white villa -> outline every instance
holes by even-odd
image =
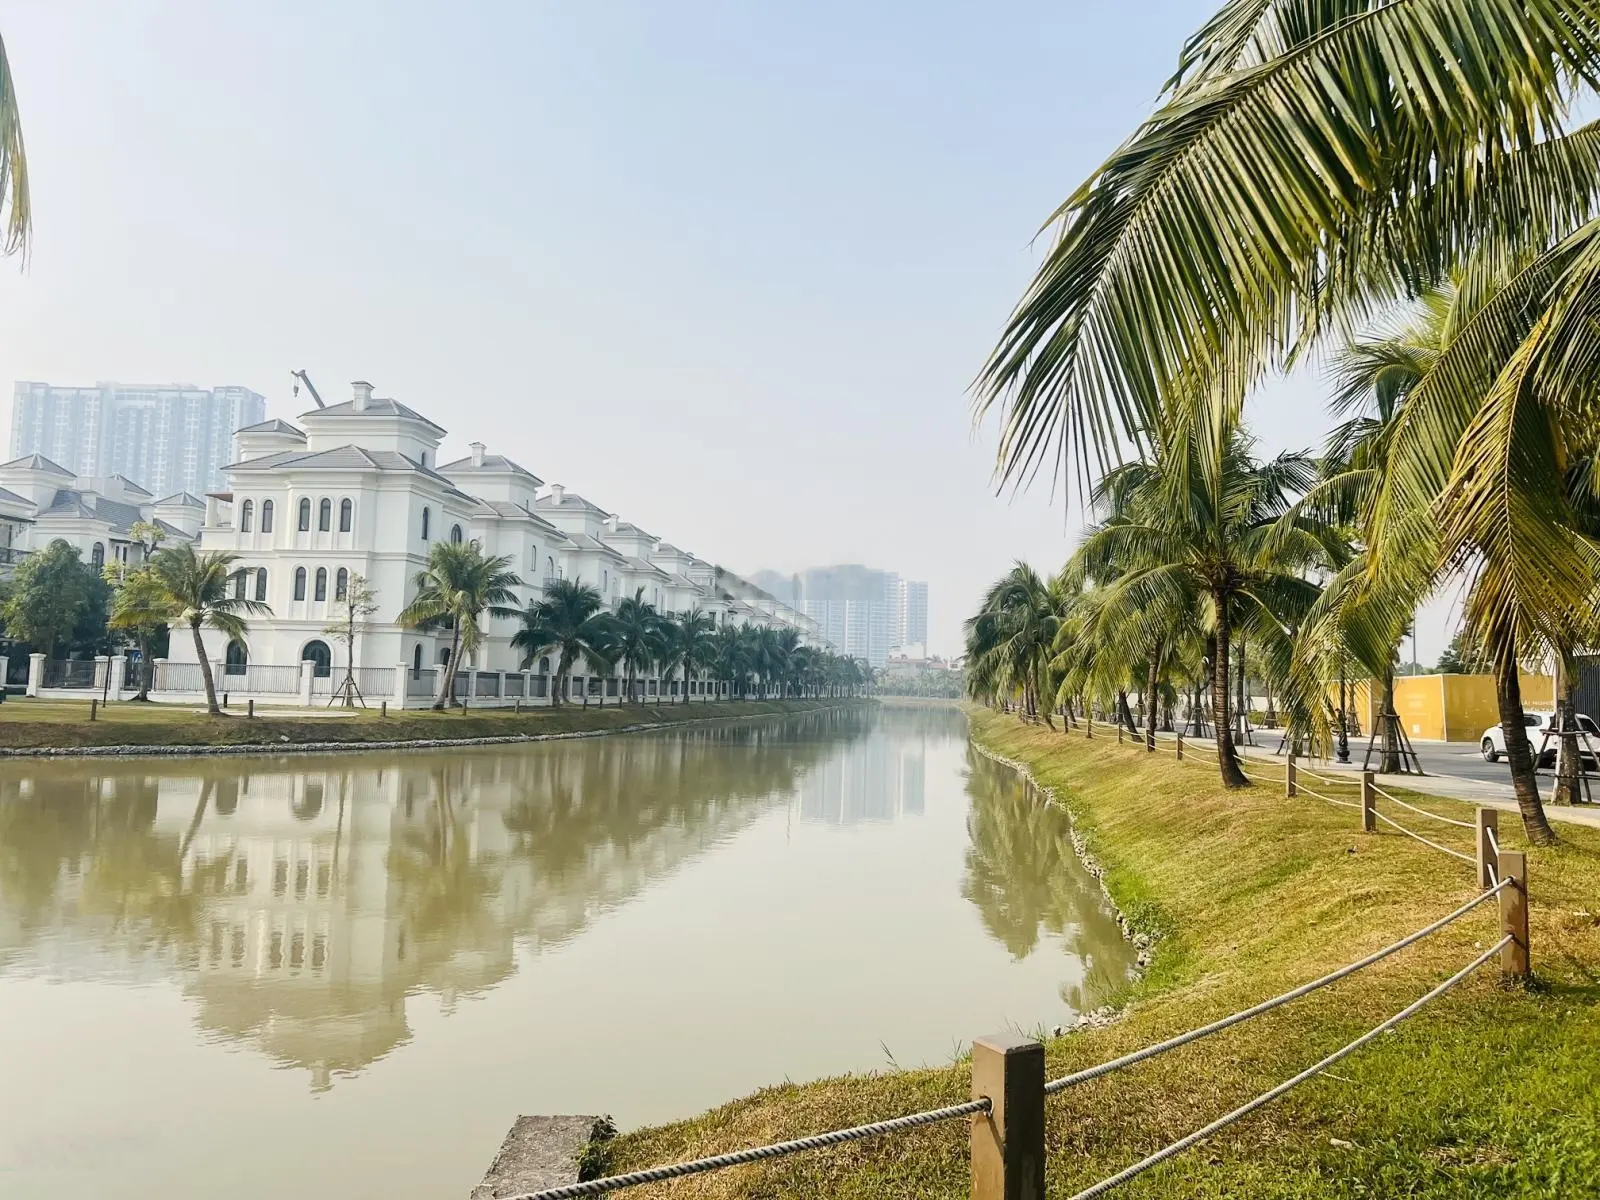
[[[151,515],[196,538],[201,552],[231,552],[240,558],[239,593],[270,605],[272,616],[252,618],[246,645],[207,630],[206,652],[218,669],[219,688],[235,696],[302,703],[328,697],[345,672],[343,645],[324,631],[340,618],[349,578],[359,573],[376,594],[377,613],[359,625],[354,651],[355,680],[370,703],[426,705],[437,692],[438,671],[449,654],[449,632],[419,632],[397,624],[435,540],[477,540],[486,554],[507,556],[524,584],[517,599],[525,606],[552,580],[566,578],[595,586],[612,606],[637,592],[665,613],[701,608],[718,623],[792,627],[807,644],[827,645],[816,623],[738,576],[673,546],[558,484],[548,486],[526,468],[474,441],[468,457],[440,464],[437,450],[446,430],[404,404],[374,396],[371,383],[355,382],[351,400],[303,413],[298,426],[274,419],[236,431],[237,460],[224,468],[227,488],[208,495],[188,525],[167,500],[150,507]],[[548,702],[550,661],[523,665],[510,644],[517,622],[485,617],[488,638],[457,681],[458,693],[478,703]],[[157,665],[157,693],[191,694],[201,688],[192,638],[175,629],[168,662]],[[617,698],[618,678],[584,678],[581,664],[575,667],[570,696]],[[678,683],[645,678],[644,696],[679,695]],[[702,696],[711,685],[697,678],[689,691]]]

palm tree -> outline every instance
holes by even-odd
[[[690,684],[692,676],[711,667],[715,661],[716,645],[713,633],[714,621],[697,606],[675,618],[669,619],[664,626],[665,646],[661,662],[663,672],[669,679],[674,672],[681,677],[684,702],[688,702]]]
[[[616,662],[614,622],[606,611],[599,591],[576,580],[557,579],[548,584],[541,599],[530,604],[520,617],[521,625],[510,643],[523,654],[521,666],[525,670],[539,656],[552,651],[557,652],[557,668],[552,684],[552,704],[560,706],[571,666],[581,658],[593,673],[607,670]]]
[[[1337,535],[1307,512],[1286,516],[1294,498],[1314,482],[1315,463],[1306,455],[1290,453],[1261,464],[1250,457],[1250,441],[1241,431],[1225,426],[1211,436],[1163,441],[1152,461],[1128,466],[1116,475],[1115,486],[1126,489],[1123,515],[1092,528],[1075,556],[1083,571],[1112,579],[1101,603],[1107,614],[1127,621],[1170,622],[1173,613],[1202,605],[1218,759],[1223,783],[1234,788],[1249,786],[1238,761],[1229,715],[1231,647],[1235,630],[1247,621],[1259,641],[1280,640],[1317,598],[1319,588],[1304,577],[1307,570],[1330,562],[1341,566],[1344,555]]]
[[[517,617],[515,589],[523,585],[519,577],[509,569],[511,560],[508,556],[485,557],[477,541],[459,543],[439,541],[431,547],[427,567],[415,576],[416,595],[397,617],[401,626],[419,629],[450,628],[452,636],[448,664],[433,710],[440,711],[454,702],[454,686],[462,656],[474,654],[485,634],[479,620],[486,613],[494,617]]]
[[[1205,428],[1210,413],[1235,411],[1250,386],[1334,333],[1458,270],[1491,282],[1399,415],[1374,507],[1391,515],[1361,570],[1380,583],[1399,550],[1402,573],[1420,541],[1399,537],[1407,523],[1429,526],[1438,542],[1433,571],[1464,570],[1475,578],[1466,621],[1495,661],[1503,724],[1521,707],[1514,680],[1518,655],[1557,644],[1593,612],[1600,589],[1600,547],[1572,521],[1563,468],[1594,446],[1600,299],[1600,124],[1566,129],[1566,116],[1592,96],[1600,62],[1600,30],[1588,5],[1565,0],[1447,0],[1306,6],[1231,0],[1186,43],[1159,108],[1057,211],[1059,238],[1012,317],[980,380],[979,411],[1001,412],[1000,475],[1021,483],[1043,462],[1115,457],[1119,439]],[[1395,606],[1388,588],[1355,587],[1373,605]]]
[[[154,661],[152,651],[152,642],[174,619],[173,599],[149,563],[130,568],[120,562],[107,565],[107,581],[114,585],[108,623],[109,627],[132,637],[140,652],[138,692],[134,700],[147,702],[153,681]]]
[[[752,666],[753,645],[747,631],[749,626],[737,627],[725,624],[717,629],[714,638],[715,657],[714,661],[717,678],[728,684],[729,698],[743,698],[745,689]]]
[[[966,645],[969,662],[968,687],[975,698],[1003,704],[1019,693],[1024,712],[1029,718],[1041,716],[1050,724],[1048,708],[1057,696],[1057,683],[1051,674],[1052,648],[1071,598],[1058,581],[1045,582],[1030,566],[1020,562],[990,588],[978,613],[966,622]]]
[[[27,166],[14,80],[6,54],[4,43],[0,38],[0,208],[5,214],[5,231],[0,246],[0,254],[9,255],[26,252],[31,232],[31,211]]]
[[[203,627],[214,628],[232,640],[244,641],[248,628],[245,616],[272,615],[267,604],[244,598],[242,587],[235,586],[240,572],[232,568],[238,556],[224,553],[198,555],[191,543],[160,549],[151,557],[149,567],[172,621],[189,625],[207,697],[208,713],[221,716],[214,680],[201,632]]]
[[[626,691],[629,701],[635,700],[635,676],[647,672],[660,660],[664,648],[664,642],[660,616],[653,605],[643,601],[643,587],[639,587],[633,596],[622,600],[611,619],[612,645],[616,661],[626,669]]]

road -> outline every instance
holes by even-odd
[[[1482,803],[1511,811],[1517,808],[1506,761],[1491,764],[1483,760],[1476,744],[1415,740],[1414,745],[1425,776],[1391,776],[1398,784],[1415,791]],[[1600,827],[1600,803],[1559,808],[1546,804],[1549,818]],[[1350,749],[1352,762],[1346,767],[1335,762],[1318,762],[1314,769],[1331,773],[1343,771],[1359,773],[1366,748],[1366,739],[1352,739]],[[1276,731],[1255,730],[1256,746],[1244,748],[1247,755],[1270,756],[1279,746],[1280,736]],[[1539,771],[1541,797],[1548,800],[1554,784],[1554,771]],[[1600,777],[1593,780],[1595,796],[1600,801]]]

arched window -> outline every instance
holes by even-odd
[[[246,674],[248,659],[247,647],[240,640],[234,639],[228,643],[225,655],[224,674],[231,676],[242,676]]]
[[[339,568],[335,578],[335,586],[334,599],[341,602],[347,598],[348,590],[349,574],[346,568]]]
[[[441,647],[438,653],[438,662],[440,666],[448,665],[450,657],[450,651],[449,647]]]
[[[93,544],[91,555],[91,566],[98,570],[104,566],[105,556],[105,549],[103,543],[97,542]]]
[[[315,577],[314,600],[324,602],[327,598],[327,592],[328,574],[326,568],[318,567]]]
[[[267,572],[265,568],[258,568],[256,572],[255,589],[255,600],[259,602],[265,602],[267,598]]]
[[[454,544],[460,544],[463,540],[463,531],[459,523],[452,526],[450,534],[450,541]]]
[[[550,671],[550,660],[548,656],[540,658],[539,667],[539,673],[542,675],[548,675]]]
[[[298,531],[309,531],[311,527],[311,502],[309,498],[302,498],[299,503],[298,510]]]
[[[261,511],[261,533],[271,533],[273,529],[274,504],[272,500],[263,500]]]
[[[253,528],[254,504],[252,500],[246,500],[241,504],[240,523],[240,532],[251,532]]]
[[[340,503],[339,532],[350,532],[352,528],[353,508],[352,501],[348,498],[343,498]]]
[[[550,578],[555,578],[556,572],[553,556],[547,556],[546,563],[546,575]]]
[[[297,567],[294,577],[293,599],[297,601],[303,601],[306,597],[307,573],[305,567]]]
[[[609,578],[607,570],[603,568],[602,573],[602,594],[607,590]]]
[[[412,666],[412,679],[420,679],[423,660],[423,646],[419,643],[414,646]]]
[[[234,573],[233,580],[233,592],[235,600],[245,600],[247,596],[247,571],[242,569]]]
[[[431,510],[425,506],[422,511],[421,526],[421,540],[425,541],[429,540],[430,532],[430,526]]]
[[[314,676],[320,678],[328,678],[331,674],[332,654],[326,642],[319,639],[308,642],[302,651],[301,657],[302,661],[311,661],[314,665]]]
[[[331,531],[332,505],[330,498],[321,498],[318,510],[318,530],[324,532]]]

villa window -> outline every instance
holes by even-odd
[[[431,511],[428,507],[424,507],[422,511],[421,526],[421,540],[425,542],[429,540]]]
[[[246,646],[236,639],[229,642],[225,652],[224,674],[231,676],[244,676],[247,670],[248,654]]]
[[[261,509],[261,523],[260,532],[265,533],[271,533],[273,528],[274,503],[271,499],[263,501]]]
[[[267,598],[267,590],[268,582],[266,568],[258,568],[256,572],[255,589],[255,600],[259,602],[265,602]]]
[[[344,568],[340,568],[337,572],[335,580],[335,590],[334,597],[337,602],[346,600],[348,593],[349,572]]]
[[[303,532],[311,529],[311,502],[309,498],[302,498],[299,503],[298,510],[298,530]]]
[[[307,573],[305,567],[297,567],[294,576],[293,599],[297,601],[303,601],[306,597]]]
[[[414,646],[413,660],[412,665],[412,678],[420,680],[423,660],[423,646],[419,643]]]
[[[253,528],[254,506],[253,501],[245,500],[241,506],[240,527],[240,532],[251,532]]]
[[[348,498],[343,498],[340,505],[339,526],[339,532],[350,532],[352,528],[353,508],[352,501]]]
[[[315,580],[314,599],[319,602],[327,600],[327,593],[328,573],[326,569],[319,567],[316,572]]]
[[[330,498],[322,498],[319,504],[318,515],[318,530],[324,532],[331,531],[332,506]]]
[[[93,544],[91,555],[91,566],[97,570],[104,566],[105,556],[104,543],[97,542]]]
[[[460,524],[452,525],[450,536],[450,541],[454,544],[460,544],[463,540],[463,531]]]
[[[247,573],[244,569],[233,574],[233,598],[238,601],[244,601],[247,596]]]

